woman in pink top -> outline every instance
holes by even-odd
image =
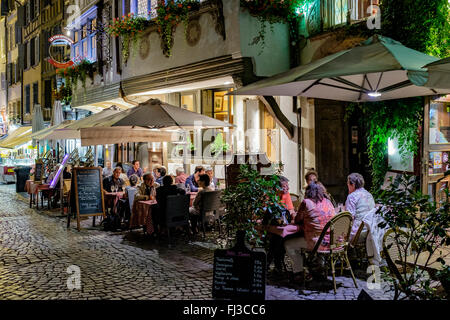
[[[313,249],[324,227],[330,219],[334,216],[335,212],[333,205],[325,196],[323,187],[318,183],[312,182],[307,186],[305,193],[305,198],[301,204],[296,216],[295,217],[295,225],[299,231],[303,231],[303,236],[289,239],[284,242],[284,245],[287,253],[293,262],[293,269],[294,275],[303,272],[303,258],[301,254],[301,249],[303,248],[308,250],[308,251]],[[329,230],[322,242],[321,249],[325,249],[329,243]]]

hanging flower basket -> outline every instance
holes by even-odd
[[[95,63],[87,59],[82,59],[82,60],[67,68],[62,69],[58,69],[57,73],[65,79],[65,86],[70,92],[77,87],[78,80],[80,80],[85,91],[86,87],[86,79],[88,75],[92,79],[93,79],[95,68]]]
[[[114,18],[111,22],[107,29],[108,34],[112,36],[117,37],[121,36],[123,40],[122,43],[122,57],[126,62],[128,58],[130,53],[130,42],[132,43],[133,47],[137,47],[138,41],[143,31],[149,26],[149,21],[144,17],[136,16],[132,13],[129,14],[120,18]]]
[[[265,22],[270,23],[270,27],[273,32],[273,23],[288,23],[290,36],[292,41],[295,42],[298,40],[298,23],[301,18],[306,12],[313,1],[314,0],[241,0],[240,3],[241,8],[248,11],[250,15],[256,17],[260,22],[261,26],[258,35],[253,40],[252,44],[262,43],[262,48],[265,48],[265,43],[266,27]]]
[[[182,0],[175,2],[171,0],[167,2],[163,0],[158,0],[157,15],[155,21],[158,27],[158,32],[160,35],[164,52],[166,56],[171,56],[171,51],[173,44],[173,33],[175,28],[179,23],[183,22],[185,26],[185,32],[186,32],[189,19],[189,13],[200,8],[200,4],[198,0]]]

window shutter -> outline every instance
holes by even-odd
[[[15,44],[18,44],[22,42],[22,26],[18,25],[17,21],[16,23],[15,26]]]
[[[30,67],[31,65],[31,53],[30,49],[31,47],[31,43],[29,40],[26,45],[26,59],[27,57],[26,69]]]
[[[29,43],[30,61],[29,66],[31,67],[35,65],[35,38],[33,38]]]
[[[9,9],[8,7],[8,3],[9,5],[8,1],[1,1],[1,16],[7,16],[8,14]]]
[[[25,45],[21,43],[20,42],[18,49],[18,58],[19,56],[18,63],[19,63],[18,68],[20,70],[24,69],[25,59]]]
[[[40,62],[40,38],[38,35],[35,39],[35,65],[38,65]]]
[[[21,6],[18,8],[17,15],[17,20],[16,25],[20,27],[23,27],[25,24],[26,16],[25,18],[26,12],[26,6]]]

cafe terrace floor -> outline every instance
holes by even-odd
[[[205,241],[198,240],[188,243],[181,237],[177,238],[174,246],[169,249],[164,239],[160,243],[144,236],[141,229],[130,232],[106,232],[97,227],[93,228],[91,218],[82,222],[82,229],[79,233],[73,223],[70,230],[66,230],[66,220],[57,209],[50,211],[30,209],[27,193],[15,193],[15,185],[0,185],[0,299],[14,300],[29,299],[141,299],[179,299],[183,300],[212,299],[211,290],[213,267],[213,250],[219,247],[217,234],[209,233]],[[287,300],[356,300],[362,288],[374,299],[392,299],[393,294],[385,284],[384,289],[368,290],[366,282],[367,275],[364,270],[356,270],[359,289],[354,288],[351,278],[347,275],[337,277],[338,288],[336,296],[333,292],[331,281],[310,284],[305,291],[300,286],[289,284],[287,277],[278,278],[268,275],[266,290],[266,299]],[[68,266],[79,266],[81,274],[81,289],[67,290]]]

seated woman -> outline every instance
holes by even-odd
[[[352,239],[356,233],[365,215],[369,213],[375,206],[375,203],[373,197],[364,187],[364,179],[362,175],[358,173],[351,173],[347,179],[347,185],[349,193],[345,205],[345,209],[352,214],[353,218],[353,224],[350,239]],[[359,241],[364,241],[367,235],[367,230],[365,226],[360,235]]]
[[[194,234],[198,233],[198,227],[197,229],[198,222],[200,218],[200,210],[201,210],[203,194],[209,191],[215,191],[210,186],[210,177],[206,174],[200,174],[197,182],[199,187],[198,192],[194,200],[193,205],[189,210],[189,212],[191,223],[192,231]]]
[[[293,267],[294,277],[304,272],[303,267],[303,258],[301,254],[301,249],[303,248],[309,250],[313,249],[324,227],[330,219],[334,216],[335,212],[333,205],[325,196],[323,187],[315,182],[311,182],[307,187],[305,191],[305,198],[301,204],[294,220],[295,226],[298,231],[303,232],[303,236],[287,239],[284,241],[284,246],[288,255],[291,259],[293,263]],[[322,245],[326,246],[329,242],[329,234],[323,240]]]

